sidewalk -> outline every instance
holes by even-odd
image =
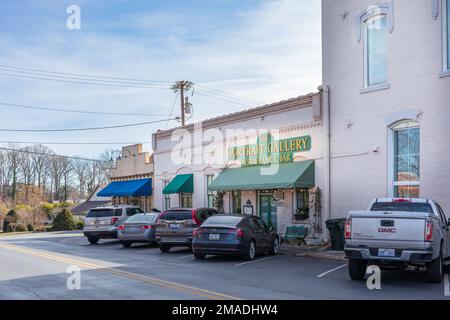
[[[301,245],[303,246],[284,244],[280,248],[280,253],[293,256],[302,257],[306,257],[320,259],[342,261],[346,261],[344,251],[335,251],[331,250],[331,245],[329,244],[315,246]]]

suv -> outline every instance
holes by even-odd
[[[212,208],[200,208],[196,209],[186,208],[175,208],[164,211],[159,218],[156,233],[156,239],[158,240],[161,252],[169,252],[172,246],[187,246],[192,248],[193,230],[202,224],[206,219],[212,215],[217,214],[216,210]]]
[[[91,244],[97,244],[100,238],[113,239],[117,238],[117,229],[128,217],[144,212],[139,207],[126,205],[122,205],[118,206],[109,206],[90,209],[84,220],[84,224],[83,233]]]

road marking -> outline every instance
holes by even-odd
[[[269,256],[271,257],[267,257],[254,260],[241,263],[234,265],[234,267],[238,267],[240,266],[249,264],[254,263],[261,261],[271,259],[276,257],[274,256]]]
[[[450,289],[449,276],[450,275],[446,274],[444,276],[444,296],[446,297],[450,297]]]
[[[64,257],[60,255],[51,254],[45,251],[25,248],[9,244],[0,243],[0,248],[2,248],[35,256],[73,265],[77,265],[84,268],[104,272],[149,284],[172,289],[182,292],[200,296],[206,298],[216,300],[241,300],[240,298],[216,292],[190,286],[174,282],[172,282],[156,278],[133,273],[104,266],[76,259]]]
[[[191,255],[188,255],[184,256],[178,258],[180,259],[184,259],[185,258],[192,257],[192,253]]]
[[[347,264],[343,264],[343,265],[336,267],[325,272],[317,276],[317,278],[321,278],[324,277],[324,276],[336,271],[343,268],[347,266]]]

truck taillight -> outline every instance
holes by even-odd
[[[433,225],[431,221],[426,221],[425,232],[425,241],[430,242],[432,242],[433,238]]]
[[[111,225],[114,225],[118,220],[118,218],[117,217],[113,217],[112,219],[111,217]]]
[[[345,224],[345,228],[344,231],[345,235],[345,239],[351,239],[351,230],[352,220],[350,219],[348,219]]]

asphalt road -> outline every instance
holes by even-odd
[[[86,239],[78,232],[65,232],[0,236],[0,299],[184,299],[189,300],[218,299],[255,299],[268,300],[287,299],[291,300],[318,299],[347,299],[351,300],[366,299],[449,299],[444,293],[449,291],[449,279],[443,284],[429,284],[423,281],[423,273],[411,270],[382,272],[381,290],[368,290],[365,282],[356,282],[349,279],[344,262],[323,260],[306,257],[298,257],[282,252],[277,256],[263,256],[252,262],[247,262],[231,257],[209,257],[203,261],[196,261],[189,250],[177,249],[169,253],[161,253],[159,249],[148,245],[135,245],[127,250],[116,241],[102,240],[99,245],[89,245]],[[80,289],[68,290],[67,285],[68,279],[72,274],[66,272],[70,266],[78,266],[80,270]]]

